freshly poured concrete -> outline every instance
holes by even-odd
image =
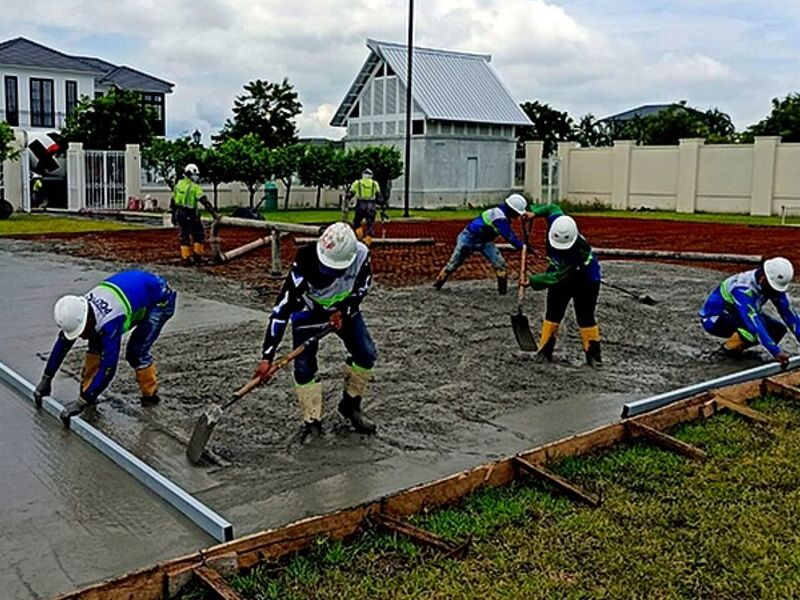
[[[376,437],[354,435],[335,413],[341,387],[342,346],[334,337],[324,341],[320,351],[320,374],[326,390],[324,437],[305,446],[298,443],[299,411],[292,393],[291,368],[279,374],[271,384],[239,402],[225,414],[212,439],[211,448],[231,464],[225,467],[195,468],[188,465],[177,437],[188,434],[196,418],[211,403],[225,398],[250,377],[257,360],[267,314],[250,308],[270,308],[239,285],[189,270],[158,266],[151,269],[166,274],[179,290],[182,305],[155,348],[164,402],[146,411],[138,406],[136,386],[129,368],[121,364],[107,402],[87,417],[98,427],[175,480],[234,523],[239,535],[356,504],[618,419],[623,402],[758,364],[763,357],[756,354],[741,362],[722,361],[710,354],[719,345],[700,330],[695,311],[721,277],[720,273],[664,265],[606,264],[606,274],[618,283],[656,296],[660,306],[646,307],[604,288],[598,312],[604,339],[605,368],[595,371],[584,366],[573,316],[566,318],[552,365],[517,350],[507,315],[514,309],[515,297],[498,298],[490,281],[449,283],[440,294],[427,287],[374,290],[362,307],[380,353],[365,407],[380,427]],[[42,255],[0,253],[0,281],[12,281],[7,319],[0,322],[0,358],[35,381],[54,335],[50,312],[53,301],[64,292],[85,290],[112,270],[121,267]],[[543,308],[544,294],[529,293],[525,308],[536,331]],[[75,393],[76,381],[64,376],[56,389],[61,398]],[[73,352],[64,367],[73,376],[80,371],[81,352]],[[188,549],[169,531],[174,556]],[[187,289],[215,300],[200,300],[182,292]],[[117,574],[127,567],[121,563],[103,575]]]

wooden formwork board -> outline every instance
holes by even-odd
[[[232,561],[237,569],[247,569],[264,560],[274,560],[310,548],[317,538],[346,539],[362,531],[371,519],[383,514],[399,518],[456,502],[482,487],[506,485],[517,476],[516,461],[520,458],[534,465],[540,465],[569,456],[579,456],[606,450],[629,439],[629,423],[633,422],[658,430],[665,430],[680,424],[704,418],[717,410],[712,393],[706,392],[645,414],[591,430],[428,483],[419,485],[371,502],[332,513],[302,520],[280,528],[261,532],[162,563],[61,596],[56,600],[164,600],[177,590],[176,582],[188,581],[198,567],[225,560]],[[741,404],[759,395],[761,382],[754,381],[714,390],[723,394],[727,402]],[[800,383],[800,374],[795,372],[777,376],[771,380],[790,385]]]

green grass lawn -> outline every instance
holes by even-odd
[[[442,509],[411,519],[416,524],[453,541],[474,540],[468,557],[462,561],[450,560],[394,535],[372,530],[349,543],[320,540],[312,551],[278,563],[266,563],[230,581],[246,599],[293,598],[473,599],[598,598],[702,598],[727,599],[800,597],[800,427],[800,409],[789,402],[766,398],[753,405],[773,417],[772,434],[731,414],[720,414],[709,420],[679,427],[673,434],[708,451],[710,460],[700,464],[640,442],[592,457],[567,459],[551,467],[557,472],[603,497],[601,508],[580,507],[532,480],[474,493],[459,507]],[[183,595],[184,600],[212,598],[196,587]]]
[[[67,216],[41,215],[31,215],[23,213],[14,213],[11,217],[5,220],[0,220],[0,236],[28,235],[54,233],[70,233],[125,230],[138,229],[140,226],[106,220],[100,220]]]

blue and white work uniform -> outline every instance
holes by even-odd
[[[507,265],[500,252],[494,243],[496,237],[501,237],[517,249],[521,250],[524,244],[515,234],[511,227],[509,216],[511,209],[504,204],[484,211],[464,228],[457,238],[456,246],[444,269],[447,274],[455,272],[473,252],[481,252],[492,265],[497,273],[505,275]]]
[[[175,313],[176,293],[162,277],[145,271],[130,270],[118,273],[104,280],[85,295],[94,318],[95,326],[88,339],[88,353],[100,355],[99,369],[80,395],[90,404],[95,403],[100,394],[108,387],[115,374],[120,353],[122,338],[126,332],[133,330],[126,348],[126,361],[136,370],[145,369],[154,363],[150,351],[164,325]],[[68,340],[61,332],[55,343],[44,371],[47,376],[54,377],[76,340]]]
[[[269,318],[262,351],[263,359],[272,361],[289,323],[292,327],[293,347],[299,347],[316,334],[327,324],[334,313],[342,312],[342,329],[335,332],[343,342],[348,353],[347,363],[356,370],[369,371],[375,366],[376,349],[359,308],[373,281],[368,247],[358,241],[356,259],[348,268],[340,271],[331,270],[320,263],[314,243],[303,247],[298,252]],[[299,387],[314,382],[318,368],[317,361],[318,344],[313,344],[294,360],[294,380]]]
[[[702,325],[707,332],[718,337],[729,337],[737,332],[747,346],[753,346],[759,343],[767,349],[774,358],[781,352],[779,343],[789,328],[800,342],[800,319],[792,307],[786,293],[775,291],[767,285],[762,286],[758,281],[763,272],[761,268],[737,274],[727,278],[710,295],[699,312]],[[771,301],[777,310],[783,322],[763,313],[763,307],[767,301]]]

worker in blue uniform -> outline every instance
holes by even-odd
[[[81,413],[86,407],[96,404],[99,396],[110,384],[115,374],[120,353],[123,334],[132,330],[126,349],[125,359],[134,368],[143,406],[153,405],[159,402],[156,368],[151,349],[165,324],[175,313],[176,293],[162,277],[145,271],[130,270],[115,274],[100,283],[83,296],[67,295],[58,300],[54,308],[54,317],[60,331],[34,395],[38,407],[43,397],[51,393],[52,380],[78,338],[88,340],[79,397],[67,404],[61,414],[62,421],[68,427],[71,418]]]
[[[498,206],[484,211],[466,226],[458,236],[455,249],[445,266],[439,273],[433,285],[438,290],[442,288],[451,274],[457,270],[473,252],[481,252],[489,261],[495,269],[499,295],[507,294],[507,264],[493,241],[499,236],[503,238],[518,250],[522,250],[523,244],[514,233],[511,227],[511,221],[524,215],[528,202],[519,194],[512,194]]]
[[[530,214],[534,217],[544,217],[547,222],[546,249],[548,264],[545,272],[529,276],[528,282],[532,289],[547,289],[546,310],[540,338],[538,353],[548,360],[552,360],[558,331],[569,304],[572,299],[587,364],[597,366],[602,364],[599,329],[596,318],[596,310],[602,273],[598,260],[586,238],[580,234],[575,220],[566,215],[557,203],[530,206]]]
[[[709,334],[726,339],[721,349],[724,354],[734,357],[741,356],[745,349],[761,344],[777,361],[786,367],[790,357],[779,345],[789,328],[800,342],[800,319],[792,307],[786,292],[793,278],[794,270],[790,261],[782,257],[776,257],[764,261],[758,268],[727,277],[710,295],[699,312],[702,326]],[[764,313],[762,308],[769,300],[776,307],[781,321]]]

